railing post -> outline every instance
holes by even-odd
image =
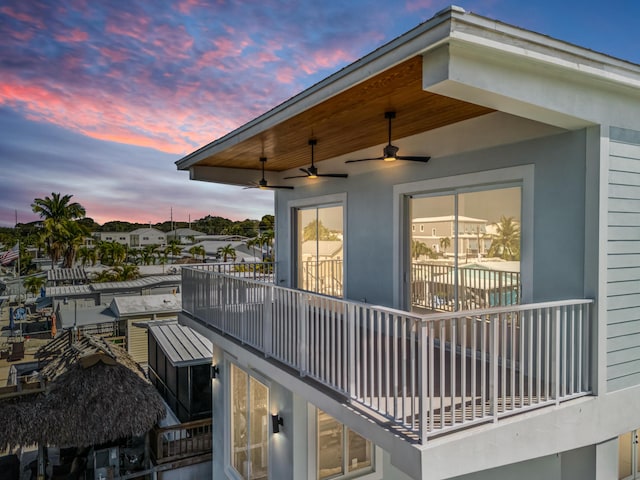
[[[356,353],[356,318],[355,311],[356,307],[353,303],[347,306],[348,336],[348,359],[349,363],[348,374],[348,392],[350,398],[355,398],[356,392],[356,370],[357,366]]]
[[[270,285],[265,285],[263,304],[263,349],[265,358],[270,357],[272,353],[273,307],[274,286]]]
[[[560,379],[561,359],[560,355],[561,341],[560,333],[561,327],[561,307],[555,307],[553,316],[555,324],[553,330],[555,338],[554,339],[554,346],[552,356],[552,374],[554,377],[552,383],[552,398],[554,398],[557,405],[560,403]]]
[[[309,296],[305,294],[298,294],[299,301],[298,304],[298,333],[297,344],[299,348],[298,351],[298,360],[299,372],[301,376],[306,376],[307,370],[307,360],[308,356],[307,345],[307,325],[309,321],[308,317],[309,313]]]
[[[499,384],[498,380],[499,368],[499,354],[498,356],[499,341],[498,337],[499,333],[497,326],[498,326],[498,317],[490,314],[490,344],[489,348],[491,363],[489,377],[489,385],[491,413],[494,422],[498,421],[499,408],[498,404]]]
[[[419,375],[418,373],[419,411],[420,439],[420,443],[425,444],[427,440],[429,428],[428,424],[427,407],[429,395],[428,384],[429,373],[428,369],[427,340],[427,329],[425,320],[415,320],[419,322],[418,335]]]

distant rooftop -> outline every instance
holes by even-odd
[[[178,312],[182,310],[181,296],[176,294],[159,294],[155,295],[138,295],[132,296],[114,297],[110,306],[111,310],[119,317],[142,314],[165,313],[174,311]]]
[[[159,325],[151,325],[149,328],[150,332],[173,366],[178,367],[211,363],[213,355],[213,346],[211,341],[189,328],[176,323],[170,322]]]

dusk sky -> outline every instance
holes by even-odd
[[[168,220],[172,208],[174,221],[187,221],[213,215],[241,220],[273,213],[273,192],[189,181],[187,172],[177,171],[174,161],[238,127],[429,18],[452,2],[441,0],[319,0],[313,1],[145,0],[0,0],[0,226],[14,226],[16,213],[20,224],[36,220],[30,203],[53,193],[71,194],[99,224],[114,220],[148,223]],[[591,1],[587,0],[471,0],[457,3],[472,12],[640,64],[640,1],[632,0]]]

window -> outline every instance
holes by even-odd
[[[521,228],[521,186],[506,185],[502,187],[467,188],[446,192],[416,194],[409,197],[409,208],[412,222],[423,218],[449,222],[453,235],[436,238],[440,248],[427,247],[420,238],[411,236],[410,241],[412,248],[411,276],[412,280],[411,305],[414,311],[434,310],[441,311],[456,311],[519,304],[521,296],[520,274]]]
[[[436,228],[432,228],[432,236],[436,236]]]
[[[269,390],[266,386],[237,366],[231,364],[230,400],[231,408],[230,416],[231,448],[230,464],[241,478],[248,480],[268,478],[268,437],[269,433],[268,408]]]
[[[343,297],[343,289],[344,226],[343,205],[327,205],[296,209],[297,280],[297,286],[301,289],[336,297]]]
[[[420,232],[424,232],[424,225],[420,225]]]
[[[371,442],[348,428],[326,413],[318,409],[316,417],[317,439],[317,469],[317,479],[322,480],[343,477],[356,477],[373,471],[373,450]]]
[[[640,463],[639,459],[640,455],[640,447],[638,439],[639,429],[622,435],[619,438],[619,446],[618,450],[619,460],[619,480],[623,480],[640,479]]]

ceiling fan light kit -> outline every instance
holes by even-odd
[[[244,188],[258,188],[262,190],[273,189],[295,189],[291,186],[269,185],[265,177],[265,164],[268,158],[264,157],[260,157],[259,161],[260,160],[262,168],[262,176],[260,180],[252,186],[246,187]]]
[[[383,150],[383,155],[379,157],[352,160],[348,160],[344,163],[351,163],[364,161],[379,160],[387,162],[393,162],[397,160],[403,160],[420,162],[425,163],[429,161],[430,157],[428,156],[398,156],[399,147],[392,145],[391,141],[392,139],[392,121],[396,116],[396,111],[388,111],[383,115],[388,121],[388,143]]]
[[[309,139],[308,143],[311,147],[311,166],[307,168],[302,168],[298,169],[305,174],[301,175],[285,177],[283,179],[303,178],[316,179],[320,177],[343,178],[347,178],[349,174],[336,173],[332,173],[324,174],[318,173],[318,170],[314,163],[314,148],[317,143],[317,139]]]

